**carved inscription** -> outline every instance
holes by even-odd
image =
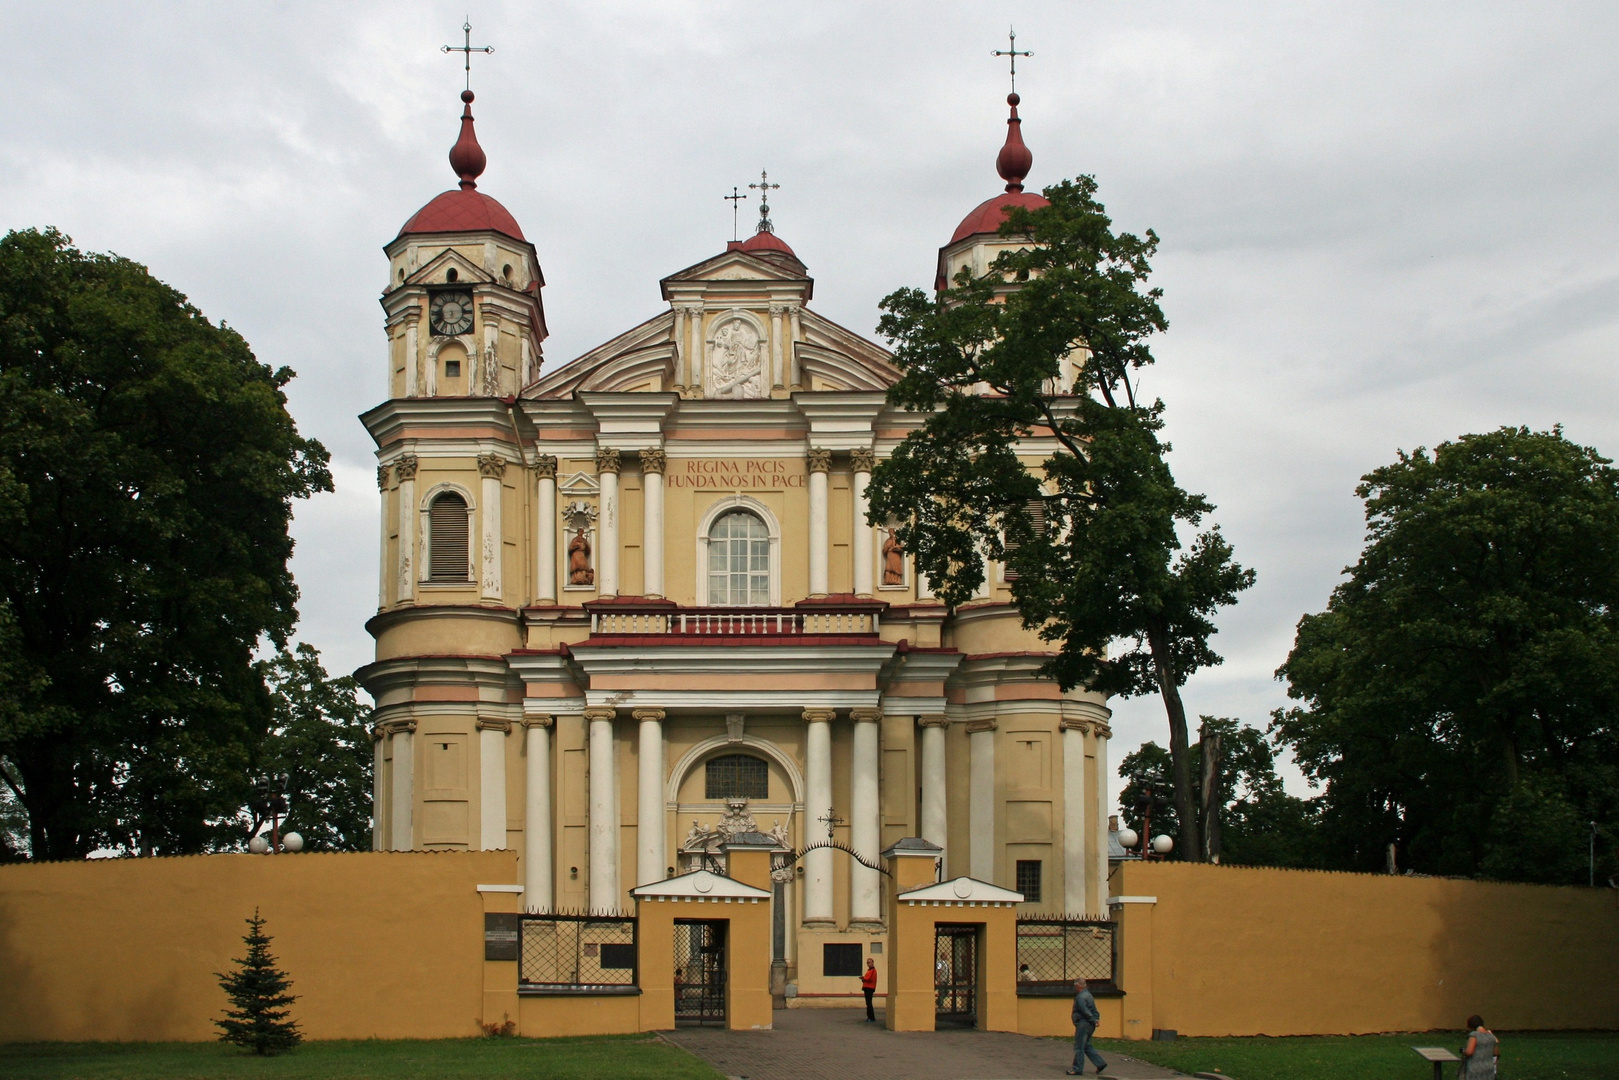
[[[759,490],[779,490],[804,487],[806,481],[805,466],[803,460],[787,459],[686,459],[669,462],[666,483],[671,488],[695,488],[728,491]]]

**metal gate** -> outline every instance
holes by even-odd
[[[677,1025],[724,1024],[726,1019],[725,997],[727,976],[726,938],[727,921],[676,920],[674,926],[674,976],[675,1020]]]
[[[936,924],[935,955],[936,1024],[976,1025],[978,972],[977,949],[980,927],[972,924],[942,924]]]

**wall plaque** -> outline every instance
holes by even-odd
[[[520,914],[515,913],[485,913],[485,961],[516,961],[519,957]]]

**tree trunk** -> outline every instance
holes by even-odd
[[[1202,861],[1202,849],[1199,837],[1197,806],[1194,796],[1185,711],[1170,662],[1166,628],[1155,627],[1148,632],[1148,643],[1170,726],[1170,748],[1176,810],[1181,834],[1176,841],[1176,848],[1182,861]]]
[[[1220,816],[1224,801],[1220,777],[1221,736],[1204,725],[1200,730],[1200,773],[1202,856],[1204,861],[1218,864],[1220,857]]]

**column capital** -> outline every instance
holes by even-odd
[[[541,713],[523,716],[522,725],[526,728],[550,728],[554,726],[555,718],[550,714]]]
[[[925,728],[932,727],[947,728],[949,724],[949,718],[944,714],[922,714],[917,717],[917,722],[920,727]]]
[[[875,462],[874,451],[868,448],[857,448],[851,451],[851,466],[853,471],[857,473],[864,472],[869,473],[873,470]]]
[[[512,725],[509,720],[498,718],[479,718],[475,727],[479,731],[498,731],[505,735],[510,732]]]
[[[1092,733],[1099,739],[1105,739],[1110,738],[1112,733],[1110,726],[1102,722],[1098,721],[1092,723]]]
[[[783,304],[773,304],[769,306],[769,314],[774,318],[779,318],[785,315],[789,308]]]
[[[1092,722],[1086,720],[1075,718],[1065,718],[1060,721],[1060,731],[1076,731],[1082,734],[1089,733],[1092,729]]]
[[[387,735],[386,725],[382,723],[376,723],[371,728],[370,734],[374,742],[379,742]]]
[[[998,720],[993,718],[969,721],[966,726],[967,732],[970,734],[995,731],[998,727]]]
[[[850,719],[857,723],[878,723],[884,715],[882,710],[878,708],[854,708],[850,710]]]
[[[685,305],[680,309],[688,318],[697,319],[702,316],[704,309],[700,304]]]
[[[648,721],[662,722],[666,716],[665,710],[661,708],[640,708],[632,711],[632,715],[635,720],[643,722]]]
[[[558,466],[558,460],[555,455],[539,454],[535,459],[531,467],[536,479],[556,479]]]
[[[417,722],[414,718],[407,718],[393,720],[378,724],[377,727],[389,735],[410,734],[416,730]]]
[[[387,465],[379,465],[377,468],[377,481],[380,492],[388,489],[391,470],[391,466]]]
[[[832,451],[824,448],[810,448],[807,453],[808,469],[812,473],[816,472],[825,473],[830,472]]]
[[[618,474],[621,470],[621,463],[620,450],[613,448],[599,447],[595,453],[597,473],[611,473]]]
[[[591,706],[583,710],[584,719],[588,722],[601,721],[611,721],[616,719],[617,712],[615,708],[608,706]]]
[[[503,457],[497,454],[478,454],[477,462],[480,475],[485,478],[501,478],[504,473],[507,463]]]
[[[643,473],[650,473],[661,474],[665,472],[666,464],[666,451],[660,448],[641,449],[638,453]]]
[[[802,719],[807,723],[830,723],[835,717],[835,710],[831,709],[811,708],[803,710]]]
[[[401,482],[415,479],[419,463],[418,458],[412,454],[403,454],[395,461],[394,466],[398,478]]]

